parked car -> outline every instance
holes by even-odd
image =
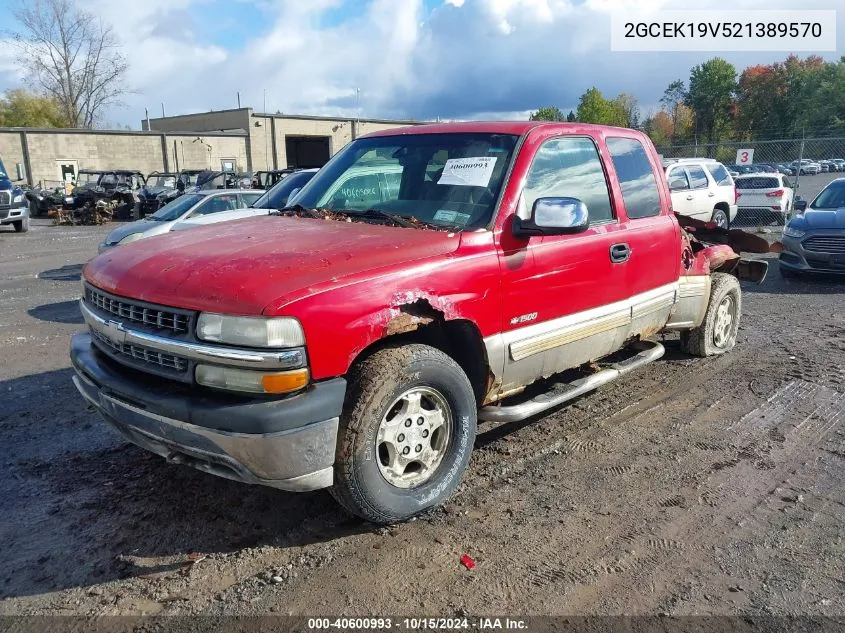
[[[820,166],[822,173],[827,173],[831,171],[835,171],[835,166],[830,162],[826,160],[821,160],[817,162]]]
[[[737,193],[733,179],[725,166],[714,159],[678,159],[666,166],[666,178],[668,182],[674,211],[679,214],[705,221],[712,221],[722,228],[728,228],[737,213]]]
[[[793,161],[790,165],[791,165],[793,169],[797,170],[799,175],[815,175],[821,172],[821,167],[819,164],[807,159]]]
[[[301,190],[313,177],[319,169],[298,170],[276,184],[273,188],[266,192],[259,193],[260,197],[248,207],[219,213],[199,215],[186,219],[175,224],[171,230],[185,230],[206,225],[261,215],[266,215],[286,207],[290,198]]]
[[[840,171],[845,171],[845,159],[830,159],[829,162],[835,165],[835,171],[842,172]]]
[[[17,233],[24,233],[29,230],[30,218],[29,203],[25,196],[25,192],[17,183],[11,179],[1,159],[0,162],[0,226],[11,225]]]
[[[172,193],[177,190],[176,182],[177,184],[178,174],[167,172],[152,172],[147,178],[145,184],[138,193],[138,206],[135,219],[140,219],[156,211],[166,204]]]
[[[778,163],[776,166],[778,171],[784,175],[793,176],[795,175],[795,170],[789,165],[785,163]]]
[[[782,242],[784,248],[779,257],[780,270],[782,275],[819,272],[845,274],[845,178],[839,178],[830,182],[809,204],[804,200],[796,200],[794,209],[799,213],[790,220],[784,231]]]
[[[780,223],[784,223],[792,211],[793,199],[793,185],[787,177],[779,173],[760,173],[736,177],[735,183],[739,197],[739,211],[762,220],[769,220],[773,214],[778,218]]]
[[[733,178],[742,174],[755,173],[757,170],[756,166],[750,165],[744,165],[730,164],[725,166]]]
[[[680,227],[696,220],[674,217],[660,158],[647,136],[638,131],[589,125],[529,122],[470,122],[392,129],[357,138],[345,147],[306,185],[286,212],[158,237],[153,251],[141,242],[98,256],[84,266],[82,312],[88,329],[71,340],[74,383],[84,398],[130,441],[176,462],[231,479],[297,491],[327,488],[348,511],[377,523],[399,522],[444,502],[457,489],[472,453],[478,420],[509,422],[530,418],[660,358],[665,350],[653,337],[662,330],[680,330],[681,349],[700,357],[726,353],[735,346],[741,313],[740,278],[762,281],[767,262],[743,260],[727,243],[706,245]],[[702,239],[709,231],[725,242],[732,235],[699,223]],[[362,167],[373,170],[350,181],[346,175]],[[559,374],[591,364],[578,378]],[[567,387],[542,380],[552,376],[569,381]]]
[[[110,232],[97,250],[101,253],[117,246],[169,232],[180,222],[192,217],[223,212],[247,206],[259,197],[261,193],[238,190],[220,190],[214,189],[181,196],[164,206],[156,212],[142,219],[117,228]]]

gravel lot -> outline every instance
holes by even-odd
[[[744,318],[737,349],[727,356],[704,360],[685,357],[670,338],[665,359],[537,420],[500,427],[482,425],[465,483],[446,508],[406,524],[380,530],[344,515],[325,492],[298,495],[233,483],[168,463],[118,439],[86,406],[71,384],[68,353],[69,336],[81,328],[79,271],[110,227],[52,227],[38,219],[28,235],[0,234],[0,341],[3,347],[0,383],[5,400],[0,412],[0,614],[305,614],[309,615],[668,614],[720,614],[835,615],[845,613],[845,300],[845,280],[781,280],[774,258],[765,284],[744,287]],[[471,572],[458,562],[466,553],[478,564]]]

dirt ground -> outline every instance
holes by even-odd
[[[744,286],[744,316],[737,349],[722,357],[704,360],[685,357],[670,338],[665,359],[537,420],[497,427],[482,424],[470,468],[458,493],[445,508],[403,525],[380,529],[343,515],[326,492],[297,495],[234,483],[168,463],[120,440],[85,404],[72,385],[68,354],[69,337],[81,328],[79,271],[110,227],[53,227],[39,219],[27,235],[0,234],[0,386],[3,396],[0,423],[0,614],[295,614],[299,615],[672,614],[845,615],[845,280],[781,280],[774,258],[765,284]],[[477,563],[471,572],[458,562],[465,553]]]

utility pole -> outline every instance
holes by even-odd
[[[237,101],[238,109],[242,108],[241,107],[240,96],[239,90],[237,93]]]
[[[163,101],[161,104],[162,116],[162,118],[164,118],[166,117],[165,112],[165,107]]]
[[[145,107],[145,115],[147,127],[147,131],[150,131],[151,129],[150,121],[149,112],[148,108]]]

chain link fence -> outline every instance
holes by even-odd
[[[740,228],[756,228],[762,232],[769,230],[780,231],[794,213],[794,201],[799,198],[810,201],[834,178],[845,177],[845,137],[784,139],[760,141],[736,141],[700,144],[674,145],[657,149],[664,158],[712,158],[724,164],[735,176],[753,173],[775,176],[779,173],[785,177],[785,181],[774,182],[771,178],[740,178],[739,185],[738,214],[731,225]],[[785,185],[774,187],[768,186],[775,184]],[[783,194],[775,195],[782,190]]]

